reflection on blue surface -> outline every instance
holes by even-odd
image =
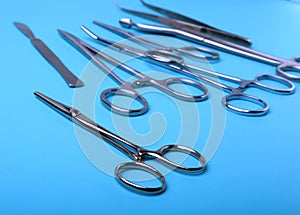
[[[35,99],[33,92],[38,90],[66,104],[72,104],[74,90],[67,88],[64,82],[54,69],[45,61],[29,42],[13,25],[12,21],[19,21],[28,24],[38,37],[42,39],[61,59],[72,72],[79,75],[89,61],[57,35],[56,28],[67,30],[94,45],[79,28],[81,24],[91,26],[103,36],[117,41],[121,38],[92,25],[91,20],[97,20],[117,26],[118,19],[129,15],[121,12],[110,0],[96,1],[47,1],[42,3],[35,0],[19,1],[13,0],[2,5],[0,34],[1,32],[1,111],[2,115],[0,159],[0,214],[128,214],[138,210],[145,214],[161,213],[184,214],[295,214],[299,211],[300,187],[299,150],[299,128],[300,114],[299,91],[290,96],[283,96],[257,91],[255,95],[264,99],[271,105],[271,112],[266,116],[258,118],[243,117],[228,112],[225,130],[221,145],[208,164],[207,173],[197,176],[188,176],[173,172],[167,174],[168,187],[166,192],[159,196],[144,196],[132,193],[120,186],[113,177],[104,173],[94,166],[85,156],[78,143],[72,124]],[[289,58],[300,54],[299,34],[300,5],[281,0],[257,1],[242,1],[232,0],[226,1],[190,0],[183,3],[179,0],[151,0],[151,2],[209,23],[214,26],[246,36],[253,40],[253,48],[282,57]],[[246,78],[253,78],[256,74],[265,73],[275,74],[274,67],[227,54],[221,52],[222,62],[212,65],[216,71]],[[201,123],[196,149],[202,151],[210,129],[206,114],[210,115],[208,102],[197,104]],[[95,105],[97,122],[113,131],[114,125],[110,114],[98,101]],[[157,111],[168,111],[166,119],[172,119],[172,112],[165,106],[169,101],[162,96],[155,103],[156,95],[152,94],[149,98]],[[120,4],[139,10],[149,11],[137,1],[120,0]],[[175,141],[173,130],[168,130],[160,144],[171,143]],[[147,132],[149,124],[142,122],[149,119],[150,115],[138,119],[140,132]],[[180,121],[172,123],[176,132],[179,128]],[[137,62],[140,68],[152,66]],[[140,22],[148,21],[136,18]]]

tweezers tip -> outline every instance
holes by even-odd
[[[34,94],[35,96],[39,96],[41,93],[37,91],[35,91]]]
[[[123,10],[123,8],[118,2],[114,1],[112,1],[119,9]]]
[[[56,30],[61,34],[62,34],[62,35],[66,33],[66,32],[60,29]]]

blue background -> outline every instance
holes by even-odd
[[[125,190],[110,176],[102,172],[88,161],[77,142],[72,123],[64,119],[40,102],[32,95],[36,89],[66,104],[72,104],[74,90],[67,87],[62,79],[32,46],[28,40],[13,26],[12,21],[24,22],[52,49],[75,74],[79,75],[88,61],[58,36],[56,29],[61,28],[69,31],[83,38],[87,38],[79,28],[82,23],[92,27],[106,37],[112,37],[111,33],[92,25],[91,20],[97,20],[117,26],[117,20],[127,15],[122,12],[109,0],[72,1],[68,0],[56,1],[12,0],[2,3],[0,16],[1,50],[1,107],[0,182],[0,214],[119,214],[140,213],[144,214],[163,213],[182,214],[188,212],[192,214],[299,214],[300,190],[300,143],[299,123],[300,119],[300,97],[299,90],[292,96],[281,96],[258,91],[252,91],[267,100],[271,107],[270,113],[264,117],[252,118],[227,113],[226,127],[222,142],[217,152],[208,164],[208,172],[199,176],[189,176],[173,173],[167,175],[168,190],[164,194],[157,196],[143,196]],[[245,35],[253,40],[253,48],[285,58],[289,58],[300,54],[299,36],[300,32],[300,5],[283,0],[249,1],[227,0],[228,1],[192,0],[183,1],[179,0],[147,1],[160,5],[223,29]],[[218,71],[250,78],[259,73],[275,73],[274,67],[222,53],[222,61],[213,67]],[[109,112],[97,103],[97,122],[114,131]],[[119,0],[123,5],[140,10],[149,11],[137,1]],[[158,112],[165,102],[163,98],[158,102],[149,95],[149,104]],[[167,130],[161,145],[173,140],[174,132]],[[135,121],[146,122],[140,126],[146,130],[151,112]],[[200,151],[204,147],[200,136],[195,148]],[[205,104],[197,104],[201,113],[205,115]],[[148,22],[135,16],[137,21]],[[204,123],[200,129],[207,129]],[[143,67],[149,66],[142,62]]]

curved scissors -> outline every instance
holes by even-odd
[[[288,72],[296,72],[300,73],[300,56],[297,56],[290,59],[285,59],[277,57],[261,52],[254,50],[249,47],[244,46],[237,44],[218,38],[209,35],[201,32],[201,27],[197,27],[196,25],[193,25],[193,29],[191,29],[191,23],[184,21],[179,21],[175,19],[162,17],[152,14],[128,9],[120,7],[122,10],[135,15],[154,21],[170,26],[170,27],[157,26],[153,25],[139,24],[132,22],[129,18],[122,19],[123,26],[129,28],[133,26],[138,30],[166,35],[170,35],[174,36],[210,47],[211,47],[237,55],[268,64],[277,66],[276,69],[277,73],[282,76],[294,80],[300,80],[300,75],[291,74]]]
[[[139,88],[147,86],[151,86],[156,88],[176,98],[186,101],[194,102],[202,101],[208,98],[208,91],[206,87],[199,83],[190,79],[180,78],[168,78],[163,80],[159,80],[153,79],[145,75],[109,56],[89,45],[85,43],[78,38],[71,34],[61,30],[58,31],[62,35],[75,45],[85,54],[97,65],[103,70],[111,77],[122,86],[117,88],[112,88],[104,90],[101,94],[101,100],[107,108],[119,114],[133,116],[137,116],[146,113],[148,110],[148,103],[144,97],[137,92],[136,92],[135,88]],[[121,107],[112,103],[109,98],[113,96],[119,96],[117,95],[132,98],[138,101],[143,107],[135,109],[125,108]],[[136,76],[139,79],[131,83],[123,80],[107,67],[104,63],[99,60],[100,57],[109,63],[123,70]],[[190,95],[182,93],[170,88],[170,85],[178,83],[185,85],[191,85],[203,93],[199,95]]]
[[[180,53],[186,56],[191,57],[198,59],[207,60],[211,62],[217,61],[221,58],[220,57],[218,53],[208,49],[197,46],[186,46],[178,48],[165,45],[142,37],[138,37],[138,36],[130,32],[124,31],[121,29],[96,21],[93,21],[93,23],[104,28],[113,32],[125,38],[132,39],[135,41],[140,43],[140,44],[148,46],[159,50],[161,49],[169,51],[179,55],[178,57],[180,57]],[[85,32],[89,34],[89,30],[83,26],[82,27],[82,28]],[[196,51],[199,53],[194,53]]]
[[[158,170],[143,162],[147,160],[156,159],[160,162],[173,169],[185,173],[203,173],[206,167],[206,160],[200,153],[191,148],[180,145],[166,145],[155,151],[151,151],[138,146],[111,132],[90,119],[81,113],[76,109],[65,105],[46,96],[39,92],[35,92],[34,94],[48,105],[73,122],[84,128],[107,142],[122,152],[134,161],[120,164],[116,167],[115,172],[117,178],[121,184],[128,188],[130,188],[134,191],[140,192],[146,194],[159,194],[166,190],[166,182],[164,177]],[[140,170],[149,173],[158,179],[161,185],[154,187],[150,187],[142,186],[137,183],[135,183],[125,177],[123,173],[128,170]],[[171,152],[182,153],[192,157],[197,160],[197,166],[183,166],[182,164],[174,162],[166,157],[166,155]]]
[[[178,72],[191,76],[204,81],[214,86],[225,90],[231,94],[225,96],[222,100],[223,105],[228,109],[239,114],[253,116],[258,116],[266,114],[269,109],[269,105],[262,99],[243,93],[243,91],[250,87],[255,87],[272,92],[287,94],[292,94],[295,90],[295,85],[291,81],[279,76],[268,74],[263,74],[256,76],[256,78],[252,80],[246,80],[231,76],[226,75],[184,63],[184,58],[170,55],[169,51],[156,49],[157,50],[151,50],[145,51],[125,45],[116,43],[102,38],[98,36],[82,25],[82,29],[92,37],[98,41],[116,48],[121,51],[140,57],[143,59],[150,60],[150,62],[155,63]],[[233,100],[245,100],[258,105],[262,108],[252,109],[244,109],[229,103]],[[193,72],[190,70],[195,70],[210,76],[216,77],[227,81],[240,84],[237,88],[232,87],[203,76],[198,73]],[[261,80],[268,80],[282,84],[287,88],[275,88],[262,83]],[[105,26],[114,32],[115,27]],[[123,35],[122,30],[118,28],[118,34]]]

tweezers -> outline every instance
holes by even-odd
[[[224,40],[247,47],[249,47],[252,45],[252,41],[250,39],[228,32],[218,29],[205,23],[199,21],[178,13],[165,9],[147,3],[143,0],[140,0],[145,6],[157,12],[165,15],[171,18],[169,18],[156,15],[142,12],[129,9],[123,7],[119,4],[115,3],[120,9],[128,13],[154,21],[167,25],[171,27],[184,30],[190,33],[203,34],[212,37]]]

